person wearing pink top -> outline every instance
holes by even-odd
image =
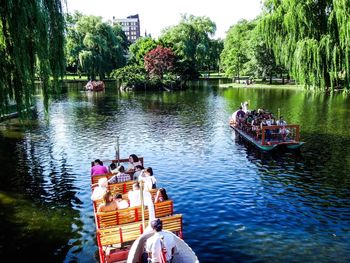
[[[107,167],[103,166],[103,162],[98,159],[97,158],[94,162],[94,164],[91,169],[91,174],[92,176],[95,175],[105,174],[109,172],[108,171]]]

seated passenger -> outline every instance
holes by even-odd
[[[280,116],[280,118],[277,122],[277,125],[282,126],[279,130],[279,134],[280,134],[282,140],[285,141],[287,136],[290,132],[290,131],[284,126],[288,124],[287,123],[283,118],[283,116]]]
[[[112,197],[112,195],[110,191],[106,191],[103,196],[103,203],[101,203],[97,209],[97,212],[106,212],[113,211],[117,209],[117,205],[114,201]]]
[[[132,154],[129,157],[129,165],[127,170],[128,172],[130,171],[134,171],[136,166],[138,165],[142,165],[141,162],[137,156],[138,155]]]
[[[137,182],[133,184],[133,190],[130,190],[128,193],[128,198],[130,202],[130,207],[139,206],[141,205],[140,186],[138,182]],[[152,199],[151,194],[147,191],[143,191],[144,204],[148,206],[151,202],[152,204]]]
[[[138,165],[136,166],[135,167],[135,171],[133,175],[133,179],[134,181],[138,181],[139,180],[139,176],[144,168],[142,165]]]
[[[119,193],[117,193],[114,198],[114,200],[117,206],[117,209],[124,209],[129,207],[129,204],[127,200],[123,200],[122,197],[123,196]]]
[[[165,201],[169,199],[167,195],[166,190],[163,188],[159,188],[157,191],[154,203],[157,203]]]
[[[267,129],[265,129],[266,141],[269,141],[271,136],[271,130]],[[264,118],[261,123],[260,126],[261,131],[263,128],[263,126],[269,126],[267,122],[266,118]]]
[[[113,174],[117,174],[119,171],[117,165],[115,163],[111,163],[109,167],[109,172]]]
[[[129,181],[131,179],[129,174],[125,173],[125,169],[124,166],[120,166],[117,168],[117,172],[119,172],[116,174],[108,180],[108,183],[111,184],[119,183]]]
[[[95,187],[91,196],[91,200],[95,201],[103,198],[103,196],[107,190],[108,182],[107,178],[100,178],[98,181],[98,185]]]
[[[242,124],[244,120],[245,114],[246,113],[242,110],[242,106],[240,106],[238,111],[236,115],[236,122],[240,125],[238,126],[242,127]]]
[[[144,184],[144,189],[149,191],[152,189],[156,189],[156,179],[153,175],[153,170],[151,167],[147,167],[147,168],[143,170],[139,177],[139,183],[141,180]]]
[[[103,162],[98,159],[97,158],[94,162],[94,164],[91,168],[91,174],[92,176],[95,175],[105,174],[109,172],[108,171],[107,167],[103,166]]]

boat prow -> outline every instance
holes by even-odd
[[[196,255],[193,250],[189,247],[187,243],[171,232],[170,231],[162,230],[174,236],[176,247],[171,263],[200,263]],[[138,237],[133,244],[130,249],[127,261],[127,263],[137,263],[141,262],[141,258],[144,251],[145,244],[148,238],[155,234],[152,232],[147,232]]]
[[[287,145],[288,150],[289,149],[294,149],[292,150],[297,149],[298,149],[306,142],[298,142],[298,143]]]

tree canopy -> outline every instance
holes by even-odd
[[[68,61],[74,66],[78,65],[79,70],[85,72],[90,79],[95,79],[97,75],[102,79],[110,74],[112,70],[125,65],[125,54],[128,46],[126,36],[119,25],[112,26],[103,22],[101,17],[89,16],[84,16],[76,12],[71,18],[68,14],[67,20],[71,22],[67,28],[67,53]]]
[[[251,39],[251,32],[254,28],[254,24],[246,20],[241,20],[235,25],[230,27],[228,33],[224,42],[224,48],[221,54],[221,62],[222,68],[227,76],[234,76],[239,78],[243,71],[245,74],[245,65],[249,60],[249,43]]]
[[[179,24],[175,26],[168,28],[163,31],[159,41],[165,46],[173,48],[174,53],[179,57],[179,63],[185,73],[186,72],[193,76],[197,75],[199,70],[203,69],[208,65],[211,58],[209,55],[210,54],[211,42],[210,36],[214,35],[217,26],[207,17],[199,17],[183,15]]]
[[[150,74],[151,77],[156,77],[160,79],[163,79],[163,75],[166,73],[171,71],[174,67],[174,63],[176,58],[174,54],[170,48],[165,48],[159,45],[156,48],[150,51],[146,54],[144,59],[145,67],[146,71]]]
[[[48,96],[51,90],[49,83],[50,76],[52,76],[56,84],[59,78],[63,76],[64,70],[64,19],[62,9],[61,0],[39,0],[35,1],[29,0],[8,0],[6,1],[1,1],[0,10],[1,17],[0,24],[0,93],[1,113],[5,113],[10,103],[15,101],[18,111],[22,114],[24,109],[28,109],[32,105],[32,101],[34,92],[34,80],[37,73],[43,83],[42,86],[46,104]]]
[[[153,49],[157,47],[157,42],[150,37],[142,37],[138,39],[135,42],[129,46],[129,54],[130,55],[128,63],[131,64],[135,64],[143,66],[144,64],[144,58],[147,53]]]
[[[350,6],[348,0],[317,0],[313,1],[295,0],[265,0],[264,13],[260,23],[260,32],[264,38],[268,46],[272,49],[277,60],[289,69],[296,80],[303,84],[323,89],[330,89],[335,87],[342,83],[349,87],[349,77],[350,69],[349,65],[350,53]]]

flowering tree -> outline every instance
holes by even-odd
[[[159,79],[163,79],[163,75],[173,69],[175,60],[175,56],[171,48],[165,48],[159,45],[156,48],[150,51],[145,55],[144,59],[144,63],[146,71],[150,74],[151,77],[158,77]]]

